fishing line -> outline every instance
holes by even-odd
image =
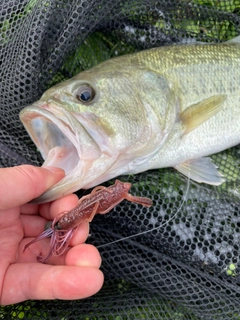
[[[106,246],[120,242],[138,236],[145,234],[146,234],[155,230],[157,230],[165,225],[171,221],[175,218],[182,208],[184,204],[186,201],[188,194],[190,186],[190,170],[188,170],[188,175],[187,186],[185,194],[183,198],[183,200],[176,212],[170,219],[161,225],[153,228],[154,229],[144,231],[139,233],[135,234],[119,239],[116,240],[108,243],[97,246],[95,247],[98,248],[102,248]]]

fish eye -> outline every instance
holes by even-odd
[[[93,100],[94,96],[95,96],[95,92],[94,92],[93,88],[88,85],[83,85],[77,90],[76,95],[76,97],[80,102],[87,103]]]

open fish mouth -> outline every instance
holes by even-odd
[[[77,168],[78,174],[78,178],[84,177],[84,172],[86,175],[86,170],[90,168],[93,161],[97,159],[101,156],[101,151],[96,141],[91,136],[86,128],[70,112],[59,105],[54,103],[47,103],[40,101],[31,106],[24,108],[20,114],[20,118],[23,124],[31,138],[40,152],[44,160],[43,166],[55,166],[63,169],[67,176],[72,174]]]
[[[78,153],[78,149],[76,145],[76,139],[74,139],[74,134],[71,130],[66,127],[66,123],[62,121],[56,121],[58,119],[54,119],[55,121],[51,121],[52,115],[50,117],[46,117],[49,114],[45,113],[45,117],[37,115],[32,119],[30,124],[33,131],[32,139],[41,153],[44,160],[43,166],[55,166],[63,169],[67,175],[72,169],[76,167],[80,159],[80,154]]]

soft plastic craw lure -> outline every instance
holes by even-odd
[[[78,226],[85,221],[91,222],[96,213],[104,214],[108,212],[124,199],[149,207],[152,205],[151,199],[142,197],[134,196],[128,193],[131,187],[131,183],[116,180],[114,185],[108,187],[100,186],[94,188],[90,194],[81,198],[77,206],[71,210],[60,214],[54,220],[49,228],[43,232],[35,239],[30,242],[25,246],[24,250],[34,243],[47,237],[51,237],[50,245],[50,249],[48,253],[44,258],[42,255],[37,256],[37,260],[42,263],[46,263],[49,258],[53,255],[61,255],[67,250],[69,243]]]

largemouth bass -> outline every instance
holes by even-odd
[[[219,185],[225,180],[208,156],[238,144],[240,140],[240,44],[238,40],[222,44],[191,44],[160,47],[112,59],[101,64],[47,90],[38,102],[21,110],[20,119],[45,160],[43,166],[56,166],[64,169],[67,175],[52,188],[39,197],[36,202],[51,201],[82,188],[89,188],[121,174],[133,174],[156,168],[173,167],[197,182]]]

